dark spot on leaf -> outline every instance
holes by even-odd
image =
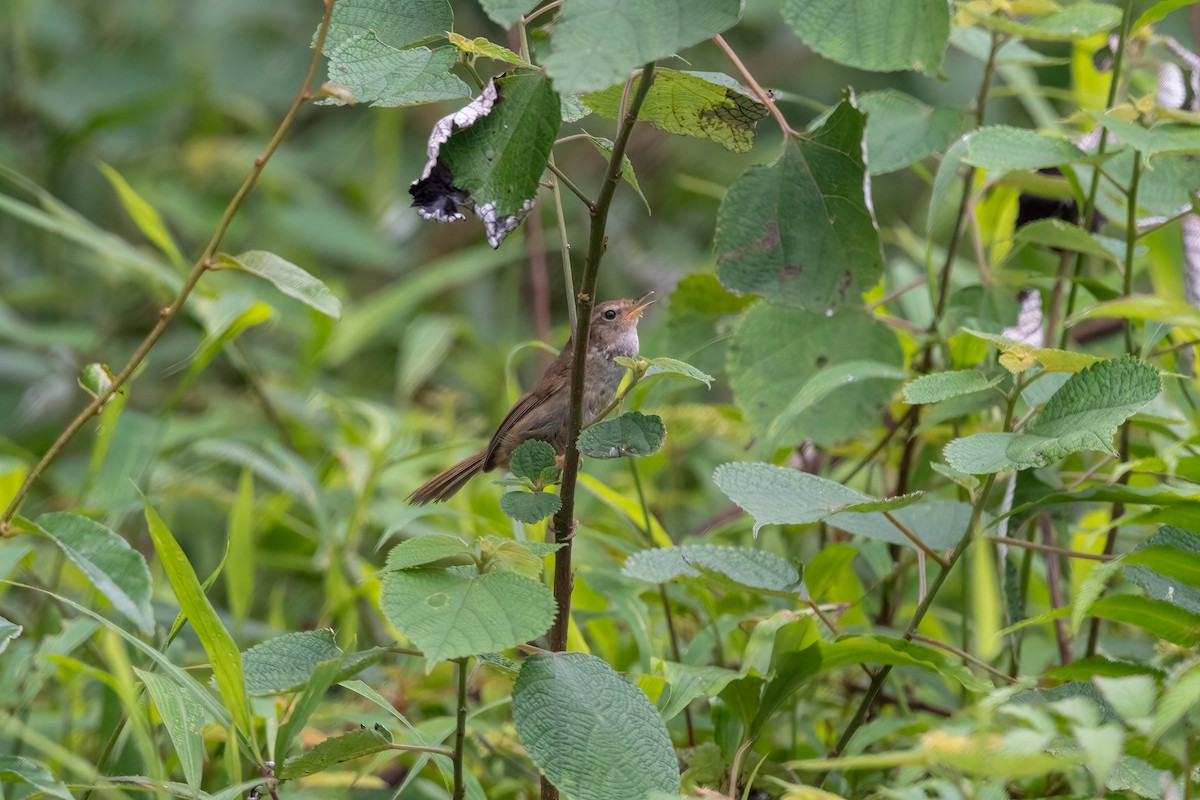
[[[800,265],[787,265],[780,272],[780,280],[798,276],[802,273],[803,269]]]
[[[828,357],[823,355],[819,355],[815,360],[815,364],[818,368],[822,368],[828,364]]]

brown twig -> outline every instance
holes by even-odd
[[[1053,524],[1047,513],[1038,514],[1037,523],[1042,536],[1046,551],[1045,561],[1046,577],[1050,599],[1051,610],[1062,608],[1066,605],[1058,554],[1054,551],[1058,549],[1052,544],[1055,537]],[[1072,652],[1069,628],[1065,619],[1056,619],[1054,623],[1056,638],[1061,664],[1066,665],[1072,660]]]
[[[75,417],[31,470],[0,518],[0,538],[11,535],[10,523],[33,486],[67,444],[91,418],[100,412],[104,406],[126,383],[146,358],[169,324],[179,312],[201,278],[213,265],[212,261],[234,217],[268,162],[291,127],[301,105],[311,97],[310,87],[320,59],[328,31],[334,0],[324,0],[324,12],[304,79],[288,110],[263,151],[256,159],[241,185],[226,207],[212,236],[171,304],[161,309],[155,325],[135,350],[126,364],[114,377],[109,386],[98,393]]]
[[[933,550],[902,524],[896,518],[890,511],[884,511],[883,514],[890,522],[922,552],[939,564],[942,568],[947,568],[949,565],[945,558],[941,556]]]
[[[761,86],[741,60],[720,34],[711,39],[724,53],[734,66],[746,85],[767,108],[777,121],[786,137],[800,137],[799,133],[791,128],[787,120],[778,107],[772,95]]]
[[[993,536],[988,538],[995,542],[1019,548],[1060,555],[1070,558],[1105,562],[1115,560],[1116,556],[1099,553],[1089,553],[1067,549],[1048,544],[1006,537]]]

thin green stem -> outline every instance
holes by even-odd
[[[262,153],[257,157],[241,185],[226,207],[212,236],[171,304],[161,309],[156,323],[106,389],[99,392],[72,420],[42,457],[34,466],[0,517],[0,538],[13,535],[10,523],[33,486],[67,444],[91,418],[100,412],[111,397],[121,390],[149,354],[170,323],[179,312],[201,278],[213,265],[213,259],[234,217],[270,159],[290,129],[301,105],[311,97],[310,88],[327,36],[334,0],[325,0],[323,15],[304,79],[291,104]]]
[[[456,659],[457,677],[457,708],[455,740],[453,754],[453,779],[454,783],[453,800],[465,800],[465,783],[463,779],[463,765],[467,710],[466,705],[467,679],[467,658]]]
[[[574,283],[569,241],[560,186],[557,180],[552,183],[551,189],[556,213],[556,222],[560,244],[560,256],[562,264],[565,291],[567,295],[567,304],[571,333],[573,337],[577,331],[577,317],[574,299]],[[548,160],[548,164],[554,164],[554,158],[552,153]]]
[[[556,178],[581,200],[590,213],[594,213],[595,205],[592,200],[567,177],[556,165],[553,161],[547,161],[547,167],[556,177]]]

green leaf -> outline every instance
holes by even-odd
[[[517,227],[531,208],[561,121],[559,97],[542,71],[519,69],[491,81],[480,96],[469,105],[435,123],[427,147],[429,158],[421,176],[409,189],[423,218],[446,222],[462,219],[458,206],[469,208],[484,223],[489,244],[495,249],[511,231]]]
[[[728,351],[730,381],[739,407],[754,436],[766,437],[777,417],[785,411],[807,384],[823,370],[845,362],[866,360],[900,367],[903,362],[902,351],[894,333],[867,314],[851,312],[827,316],[763,302],[747,311],[735,330]],[[897,381],[872,379],[839,389],[796,416],[791,426],[777,428],[777,438],[795,443],[809,438],[822,447],[856,437],[875,424],[893,394]]]
[[[1163,796],[1163,786],[1168,785],[1172,778],[1170,773],[1156,768],[1144,760],[1131,756],[1125,756],[1114,766],[1104,786],[1112,792],[1133,792],[1141,797],[1157,800]]]
[[[1036,244],[1095,255],[1119,264],[1117,256],[1092,235],[1078,226],[1059,219],[1042,219],[1025,225],[1018,229],[1014,238],[1014,242]]]
[[[577,800],[613,800],[617,798],[640,798],[655,790],[675,794],[680,791],[679,770],[670,738],[660,715],[641,690],[599,658],[583,653],[540,653],[525,659],[512,693],[513,717],[518,735],[535,765],[565,796]]]
[[[1142,13],[1132,25],[1132,32],[1136,33],[1146,26],[1160,21],[1173,11],[1183,7],[1195,4],[1197,0],[1159,0]]]
[[[951,398],[984,390],[996,385],[1001,378],[990,379],[978,370],[962,370],[930,374],[918,377],[904,386],[903,391],[905,402],[911,405],[937,403]]]
[[[873,176],[900,170],[943,150],[962,133],[965,123],[963,111],[953,108],[933,108],[908,95],[893,89],[862,94],[857,97],[858,108],[866,114],[867,167]]]
[[[58,780],[50,770],[42,764],[20,756],[0,754],[0,782],[28,784],[38,793],[63,800],[73,800],[73,796],[64,783]]]
[[[1120,143],[1134,149],[1145,158],[1166,154],[1195,153],[1200,151],[1200,126],[1168,122],[1146,127],[1133,120],[1129,120],[1112,112],[1102,113],[1092,111],[1091,115],[1097,123],[1118,137]]]
[[[500,508],[508,517],[526,524],[535,524],[556,513],[561,507],[561,499],[557,494],[540,491],[534,492],[514,491],[503,494],[500,499]]]
[[[638,118],[667,133],[711,140],[734,152],[747,152],[753,147],[756,124],[768,114],[768,110],[744,86],[722,73],[678,71],[658,68]],[[615,120],[619,114],[624,88],[624,81],[583,97],[584,102],[598,115]],[[640,79],[635,79],[631,92]]]
[[[321,703],[333,683],[340,666],[341,657],[317,663],[292,706],[291,711],[287,719],[279,728],[274,744],[275,763],[286,763],[286,756],[292,743]]]
[[[967,148],[962,160],[968,164],[999,172],[1024,169],[1037,169],[1058,166],[1085,158],[1085,153],[1067,139],[1040,133],[1032,130],[1001,125],[994,125],[979,128],[967,136]]]
[[[505,28],[510,28],[520,21],[523,15],[534,8],[538,4],[537,0],[480,0],[484,11],[490,19]]]
[[[647,213],[651,213],[650,205],[641,188],[633,168],[632,163],[627,154],[623,154],[620,172],[621,177],[625,180],[636,193],[646,207]],[[588,135],[588,139],[606,160],[612,159],[614,143],[609,139]]]
[[[1143,628],[1153,635],[1183,647],[1194,647],[1200,640],[1200,616],[1167,602],[1128,594],[1105,596],[1093,603],[1090,610],[1092,616],[1116,621]]]
[[[623,456],[644,456],[653,454],[660,449],[666,436],[666,430],[660,417],[656,415],[645,415],[639,412],[630,412],[613,419],[603,420],[582,431],[577,442],[579,451],[583,454],[593,458],[615,458]]]
[[[775,674],[763,689],[762,697],[755,714],[748,727],[748,735],[752,738],[757,737],[770,717],[782,707],[784,703],[819,673],[822,665],[822,647],[815,643],[797,652],[776,653],[772,665]]]
[[[399,570],[428,565],[440,561],[452,561],[457,564],[474,564],[474,549],[459,537],[443,534],[431,534],[422,536],[417,536],[399,543],[389,552],[383,571]]]
[[[19,637],[23,631],[23,626],[18,625],[5,618],[0,615],[0,655],[7,649],[9,643]]]
[[[644,360],[649,364],[643,375],[643,379],[649,378],[661,375],[671,377],[677,377],[701,382],[710,387],[714,377],[683,361],[667,357],[659,357]]]
[[[123,206],[140,231],[175,264],[180,265],[185,262],[158,211],[141,197],[133,187],[113,168],[101,161],[99,168],[116,192]]]
[[[622,568],[622,575],[653,583],[664,583],[680,577],[699,577],[703,574],[700,569],[715,572],[742,586],[793,595],[801,590],[801,575],[793,566],[779,556],[760,550],[742,547],[703,545],[685,545],[676,547],[645,550],[629,556]]]
[[[1170,685],[1166,687],[1154,714],[1153,728],[1150,733],[1151,742],[1157,741],[1176,722],[1183,718],[1185,714],[1200,701],[1200,664],[1193,664],[1176,676]]]
[[[907,546],[915,546],[881,511],[863,513],[852,510],[858,508],[895,509],[891,515],[931,549],[943,549],[956,543],[966,531],[971,508],[963,503],[927,500],[915,505],[909,505],[911,498],[883,501],[822,477],[769,464],[755,463],[732,463],[719,466],[713,476],[717,486],[739,506],[755,518],[755,532],[769,524],[811,524],[837,516],[830,522],[837,527],[871,538]]]
[[[932,230],[950,188],[958,176],[959,170],[967,154],[969,146],[969,137],[963,136],[952,143],[943,156],[936,172],[931,192],[926,222],[927,229]]]
[[[579,93],[598,90],[625,80],[632,71],[651,61],[657,61],[710,38],[736,24],[741,14],[741,2],[737,0],[664,0],[652,4],[636,0],[564,0],[551,37],[550,50],[543,63],[561,93]]]
[[[1200,613],[1200,561],[1200,537],[1196,533],[1171,526],[1163,526],[1146,538],[1123,560],[1125,577],[1139,586],[1152,598],[1169,602],[1195,613]]]
[[[277,777],[282,780],[293,780],[324,771],[338,764],[388,750],[392,744],[392,736],[382,725],[377,724],[371,728],[362,727],[357,730],[326,739],[301,755],[287,760],[277,771]]]
[[[1110,30],[1120,22],[1122,12],[1116,6],[1087,2],[1080,2],[1069,5],[1063,9],[1035,17],[1030,22],[1021,22],[999,14],[978,17],[979,22],[985,27],[1027,39],[1053,41],[1072,41],[1081,39],[1090,35]]]
[[[770,166],[752,166],[729,187],[719,209],[714,244],[720,281],[734,292],[762,294],[774,301],[821,313],[846,305],[859,305],[861,294],[879,282],[883,267],[878,231],[866,199],[862,140],[866,117],[849,101],[841,102],[811,138],[789,141],[780,159]]]
[[[540,579],[543,572],[544,559],[560,549],[563,544],[531,541],[521,541],[489,535],[480,540],[481,560],[488,570],[507,570],[534,579]]]
[[[334,7],[326,40],[326,49],[367,33],[373,33],[382,42],[397,49],[443,36],[453,28],[453,15],[449,0],[339,0]]]
[[[237,726],[245,735],[250,736],[252,731],[241,658],[234,640],[222,623],[201,586],[191,565],[179,544],[147,499],[143,498],[145,515],[156,552],[183,612],[187,617],[209,659],[217,685],[225,705]]]
[[[340,667],[334,681],[345,680],[379,660],[387,651],[377,648],[344,655],[334,642],[333,632],[327,628],[286,634],[265,641],[250,648],[241,655],[247,693],[253,696],[264,696],[294,692],[304,687],[322,662],[340,660]]]
[[[838,637],[834,642],[821,645],[823,670],[850,664],[875,664],[917,667],[956,681],[966,689],[976,692],[986,692],[992,689],[991,684],[977,677],[968,669],[946,652],[919,643],[891,637],[870,635],[848,635]]]
[[[783,0],[781,8],[785,20],[809,47],[830,60],[863,70],[882,72],[914,69],[933,75],[937,73],[942,62],[950,31],[949,7],[939,0]]]
[[[752,297],[739,297],[727,291],[713,274],[700,273],[689,275],[680,280],[671,294],[667,306],[667,350],[686,355],[689,362],[706,371],[715,374],[725,369],[726,345],[729,330],[736,321],[738,315],[756,300]]]
[[[34,522],[35,532],[53,541],[119,612],[134,622],[143,633],[152,632],[154,625],[151,600],[152,591],[150,571],[143,556],[135,550],[120,536],[94,520],[71,513],[55,512],[40,515]]]
[[[1200,310],[1185,301],[1150,295],[1139,295],[1135,294],[1095,305],[1077,314],[1066,322],[1069,326],[1085,319],[1114,317],[1159,322],[1173,326],[1200,330]]]
[[[443,47],[431,50],[425,47],[399,49],[380,40],[374,31],[368,31],[334,46],[326,45],[325,52],[329,59],[328,79],[336,84],[337,91],[316,102],[327,105],[343,105],[349,103],[367,103],[375,107],[403,107],[466,97],[470,94],[467,85],[449,72],[459,59],[454,47]]]
[[[341,316],[341,304],[325,284],[302,269],[272,253],[264,251],[248,251],[235,256],[221,254],[217,257],[220,267],[239,269],[261,277],[271,283],[283,293],[326,315],[336,319]]]
[[[830,394],[862,381],[884,379],[890,382],[905,378],[907,373],[904,369],[888,364],[870,361],[848,361],[824,367],[812,376],[770,425],[764,437],[764,445],[769,449],[786,445],[788,432],[795,430],[798,420],[803,414]]]
[[[1096,363],[1073,375],[1049,400],[1041,413],[1024,433],[981,433],[950,441],[942,453],[951,467],[965,473],[988,474],[1013,469],[1022,470],[1045,465],[1081,450],[1098,450],[1113,453],[1112,441],[1118,427],[1157,396],[1161,390],[1161,379],[1153,367],[1133,357],[1127,356]]]
[[[539,582],[512,572],[496,571],[478,574],[464,567],[444,570],[419,568],[389,573],[383,577],[380,606],[391,623],[425,653],[428,671],[439,661],[514,647],[544,634],[552,624],[556,611],[556,604],[549,590]]]
[[[510,459],[509,470],[519,478],[525,478],[531,481],[539,481],[545,468],[556,468],[556,454],[552,445],[544,441],[530,439],[519,445],[513,452]]]
[[[453,32],[449,32],[448,37],[449,41],[463,53],[479,56],[514,65],[526,67],[532,66],[517,54],[505,47],[494,43],[484,37],[478,37],[471,39]]]
[[[152,698],[175,749],[188,786],[199,789],[203,773],[204,750],[203,731],[206,720],[204,709],[190,693],[168,678],[152,672],[133,668]]]

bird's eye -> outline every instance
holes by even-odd
[[[614,310],[610,309],[605,311],[602,315],[604,319],[610,321],[616,319],[618,313]]]

